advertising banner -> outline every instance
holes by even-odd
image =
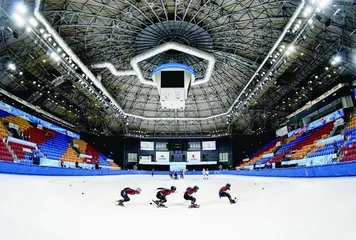
[[[169,152],[156,152],[156,160],[158,163],[159,161],[162,162],[166,161],[164,162],[169,162],[169,156],[170,156]]]
[[[80,139],[80,135],[67,130],[48,122],[31,115],[7,104],[2,102],[0,102],[0,109],[9,113],[15,116],[21,117],[33,123],[38,125],[42,125],[42,126],[60,133],[71,137]]]
[[[200,154],[200,152],[187,152],[187,161],[201,161]]]
[[[148,155],[150,156],[142,156],[138,157],[141,159],[139,160],[150,161],[152,160],[152,156]]]
[[[344,116],[344,112],[343,109],[338,110],[324,117],[312,122],[301,128],[295,130],[288,133],[288,137],[289,137],[306,132],[307,131],[320,127],[326,124]]]

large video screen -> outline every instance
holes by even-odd
[[[141,141],[140,144],[140,150],[142,150],[153,151],[154,149],[154,142],[149,142]]]
[[[202,145],[202,150],[216,150],[216,141],[206,141],[204,142],[203,140]]]
[[[161,74],[161,88],[184,88],[184,71],[162,71]]]

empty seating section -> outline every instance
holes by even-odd
[[[83,153],[86,153],[87,143],[85,141],[78,139],[73,139],[73,143],[78,145],[78,149]]]
[[[13,151],[19,161],[20,160],[25,159],[26,154],[33,152],[31,151],[37,148],[33,146],[30,146],[15,142],[8,142],[8,144]]]
[[[332,154],[335,153],[334,144],[335,143],[329,143],[327,144],[318,146],[313,149],[311,153],[308,154],[308,157],[315,157]],[[336,140],[337,146],[337,152],[340,149],[343,143],[343,140],[338,140],[337,142]]]
[[[8,161],[13,162],[13,158],[12,154],[11,154],[3,141],[2,137],[0,140],[0,160],[4,161]]]
[[[13,153],[21,164],[32,164],[32,160],[31,153],[53,160],[62,160],[72,162],[84,163],[84,158],[80,158],[77,153],[70,145],[72,142],[78,145],[78,149],[83,153],[93,157],[89,159],[91,163],[98,163],[103,166],[112,166],[119,167],[114,163],[108,162],[106,156],[98,151],[98,150],[89,144],[82,140],[69,137],[50,129],[45,128],[41,129],[36,126],[31,125],[25,118],[14,116],[6,111],[0,110],[0,118],[2,122],[0,120],[0,160],[7,161],[14,161]],[[15,142],[8,142],[8,145],[11,151],[10,152],[3,139],[8,138],[9,133],[3,123],[12,123],[17,125],[19,131],[30,135],[29,141],[37,144],[39,150],[33,147]]]
[[[315,147],[315,143],[312,144],[303,146],[302,148],[298,150],[291,154],[291,159],[297,160],[298,159],[303,159],[308,153],[312,149]]]
[[[84,158],[79,158],[78,155],[74,149],[70,146],[69,145],[65,153],[60,159],[64,161],[73,162],[83,163]]]
[[[59,160],[66,152],[68,148],[69,144],[72,140],[72,138],[59,133],[55,133],[57,134],[52,138],[48,140],[41,145],[38,146],[40,150],[44,153],[47,158],[55,160]]]
[[[99,153],[99,157],[98,159],[99,165],[106,166],[110,166],[110,164],[107,160],[107,158],[103,153]]]
[[[53,130],[47,129],[40,129],[36,127],[32,126],[24,132],[30,135],[30,141],[39,145],[40,145],[51,138],[52,138],[55,136],[55,132]]]
[[[4,138],[8,137],[8,133],[7,129],[3,126],[2,122],[0,122],[0,138]]]
[[[10,116],[6,116],[8,117],[4,117],[3,120],[5,122],[7,122],[15,124],[20,128],[18,129],[22,132],[25,132],[27,129],[31,127],[30,123],[25,119],[20,117]]]
[[[267,162],[273,158],[271,157],[264,157],[262,158],[255,163],[257,164],[263,164]]]
[[[84,152],[88,155],[92,156],[91,162],[96,163],[98,162],[99,156],[99,151],[93,147],[89,144],[87,144],[86,152]]]
[[[333,128],[333,126],[334,122],[329,122],[329,123],[319,128],[315,129],[312,130],[311,133],[306,133],[295,138],[295,139],[284,145],[276,152],[275,157],[271,160],[269,161],[272,163],[276,162],[280,162],[286,154],[288,154],[292,153],[291,155],[291,159],[300,159],[305,157],[310,150],[314,148],[316,143],[321,139],[325,139],[330,133]],[[296,151],[293,154],[292,151]]]
[[[99,154],[98,150],[93,147],[89,144],[82,140],[78,139],[74,139],[73,142],[73,143],[77,145],[79,150],[83,153],[89,155],[93,157],[90,159],[85,159],[92,163],[97,163],[99,158]]]
[[[110,164],[113,168],[114,167],[118,168],[119,166],[114,162],[110,162]]]
[[[346,141],[343,147],[342,146],[342,151],[343,155],[340,161],[343,162],[356,160],[356,115],[354,111],[354,114],[347,128],[346,129],[344,134],[346,138]]]
[[[257,162],[262,163],[262,159],[263,155],[268,154],[274,152],[277,147],[277,143],[284,140],[284,136],[283,138],[278,138],[270,142],[266,145],[260,150],[252,155],[251,154],[250,160],[240,165],[243,166],[247,166],[253,164]]]

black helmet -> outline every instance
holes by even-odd
[[[176,187],[175,186],[171,186],[171,191],[173,191],[173,193],[176,189]]]
[[[227,182],[226,187],[230,188],[232,186],[230,185],[232,184],[228,183]]]
[[[198,186],[194,186],[195,191],[196,190],[199,190],[199,187]]]

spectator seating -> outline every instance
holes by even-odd
[[[2,138],[0,138],[0,160],[4,161],[8,161],[13,162],[13,160],[14,160],[12,155],[9,151]]]
[[[284,137],[280,138],[278,138],[273,140],[266,145],[260,150],[252,155],[251,154],[250,160],[241,164],[242,168],[243,166],[247,166],[253,164],[257,162],[261,162],[263,155],[271,153],[275,151],[277,147],[277,143],[280,142],[281,142],[286,138]]]
[[[296,151],[295,156],[291,155],[291,159],[298,159],[303,158],[307,155],[308,151],[310,151],[320,139],[325,139],[330,133],[333,128],[333,126],[334,122],[329,122],[329,123],[319,128],[314,129],[309,132],[302,135],[300,135],[293,140],[288,143],[284,145],[276,152],[275,157],[271,160],[270,161],[271,163],[280,162],[286,154],[290,154],[292,151]],[[301,151],[298,153],[296,152]]]
[[[55,136],[56,132],[50,129],[40,129],[36,127],[32,126],[26,130],[25,133],[30,135],[30,141],[37,144],[38,145],[40,145],[51,138],[52,138]]]
[[[118,168],[119,166],[114,162],[110,162],[110,164],[113,168],[114,167]]]
[[[78,149],[83,153],[86,153],[87,143],[84,141],[80,139],[73,139],[73,143],[78,145]]]
[[[350,121],[350,122],[345,131],[344,134],[346,138],[346,141],[344,145],[341,149],[342,149],[342,157],[339,162],[343,162],[356,160],[356,113],[355,115],[356,112],[354,112],[353,116]]]
[[[17,158],[17,160],[20,160],[25,159],[26,154],[28,154],[30,150],[31,152],[37,148],[35,146],[31,146],[15,142],[8,142],[8,144],[13,151]],[[28,151],[23,150],[25,149],[28,149]]]
[[[3,118],[4,123],[5,121],[11,123],[16,124],[21,132],[25,132],[27,129],[31,127],[30,123],[25,119],[20,117],[16,117],[11,115],[8,116]]]
[[[2,123],[1,121],[0,123],[0,138],[4,138],[8,137],[8,131],[7,130]]]
[[[74,162],[83,163],[83,160],[85,159],[78,157],[78,156],[74,149],[70,146],[69,145],[65,153],[60,159],[61,160],[70,162]]]
[[[86,151],[85,153],[88,155],[92,156],[92,159],[90,159],[92,163],[98,163],[99,155],[99,151],[89,144],[87,144]]]
[[[60,133],[56,133],[56,135],[52,138],[46,141],[41,145],[39,145],[39,149],[44,153],[47,158],[55,160],[59,160],[66,152],[68,148],[69,144],[72,140],[72,138],[68,136],[66,136]]]
[[[48,159],[82,163],[84,159],[79,157],[77,153],[70,145],[72,142],[78,145],[78,149],[83,153],[92,156],[90,160],[91,163],[95,163],[99,162],[100,165],[107,166],[112,166],[106,159],[105,155],[101,153],[94,147],[82,140],[72,138],[56,132],[50,129],[41,129],[28,122],[25,118],[14,116],[6,111],[0,110],[0,118],[5,123],[12,123],[17,125],[19,131],[29,135],[30,137],[28,141],[38,144],[39,151],[34,147],[13,142],[8,143],[11,150],[11,153],[4,142],[0,142],[0,160],[10,161],[14,161],[13,153],[19,162],[25,164],[32,164],[32,160],[31,151],[37,155],[48,158]],[[1,141],[9,136],[9,132],[0,120],[0,137]],[[15,132],[13,137],[19,137]],[[113,166],[118,167],[113,162]]]
[[[262,157],[261,159],[256,162],[256,165],[260,164],[264,164],[273,158],[271,157]]]
[[[334,143],[327,143],[329,144],[322,145],[315,147],[312,152],[308,154],[308,157],[316,157],[325,155],[334,154],[335,152],[334,147]],[[343,143],[343,140],[340,140],[336,142],[337,144],[337,151],[340,150],[341,147]]]
[[[85,159],[85,161],[93,163],[97,163],[98,162],[99,154],[98,150],[93,147],[89,144],[84,141],[84,140],[77,139],[73,139],[73,143],[78,145],[78,149],[79,149],[81,153],[86,154],[92,156],[92,158],[90,159]]]
[[[102,153],[99,153],[99,157],[98,159],[99,165],[105,166],[109,166],[111,165],[110,162],[107,161],[107,157]]]

